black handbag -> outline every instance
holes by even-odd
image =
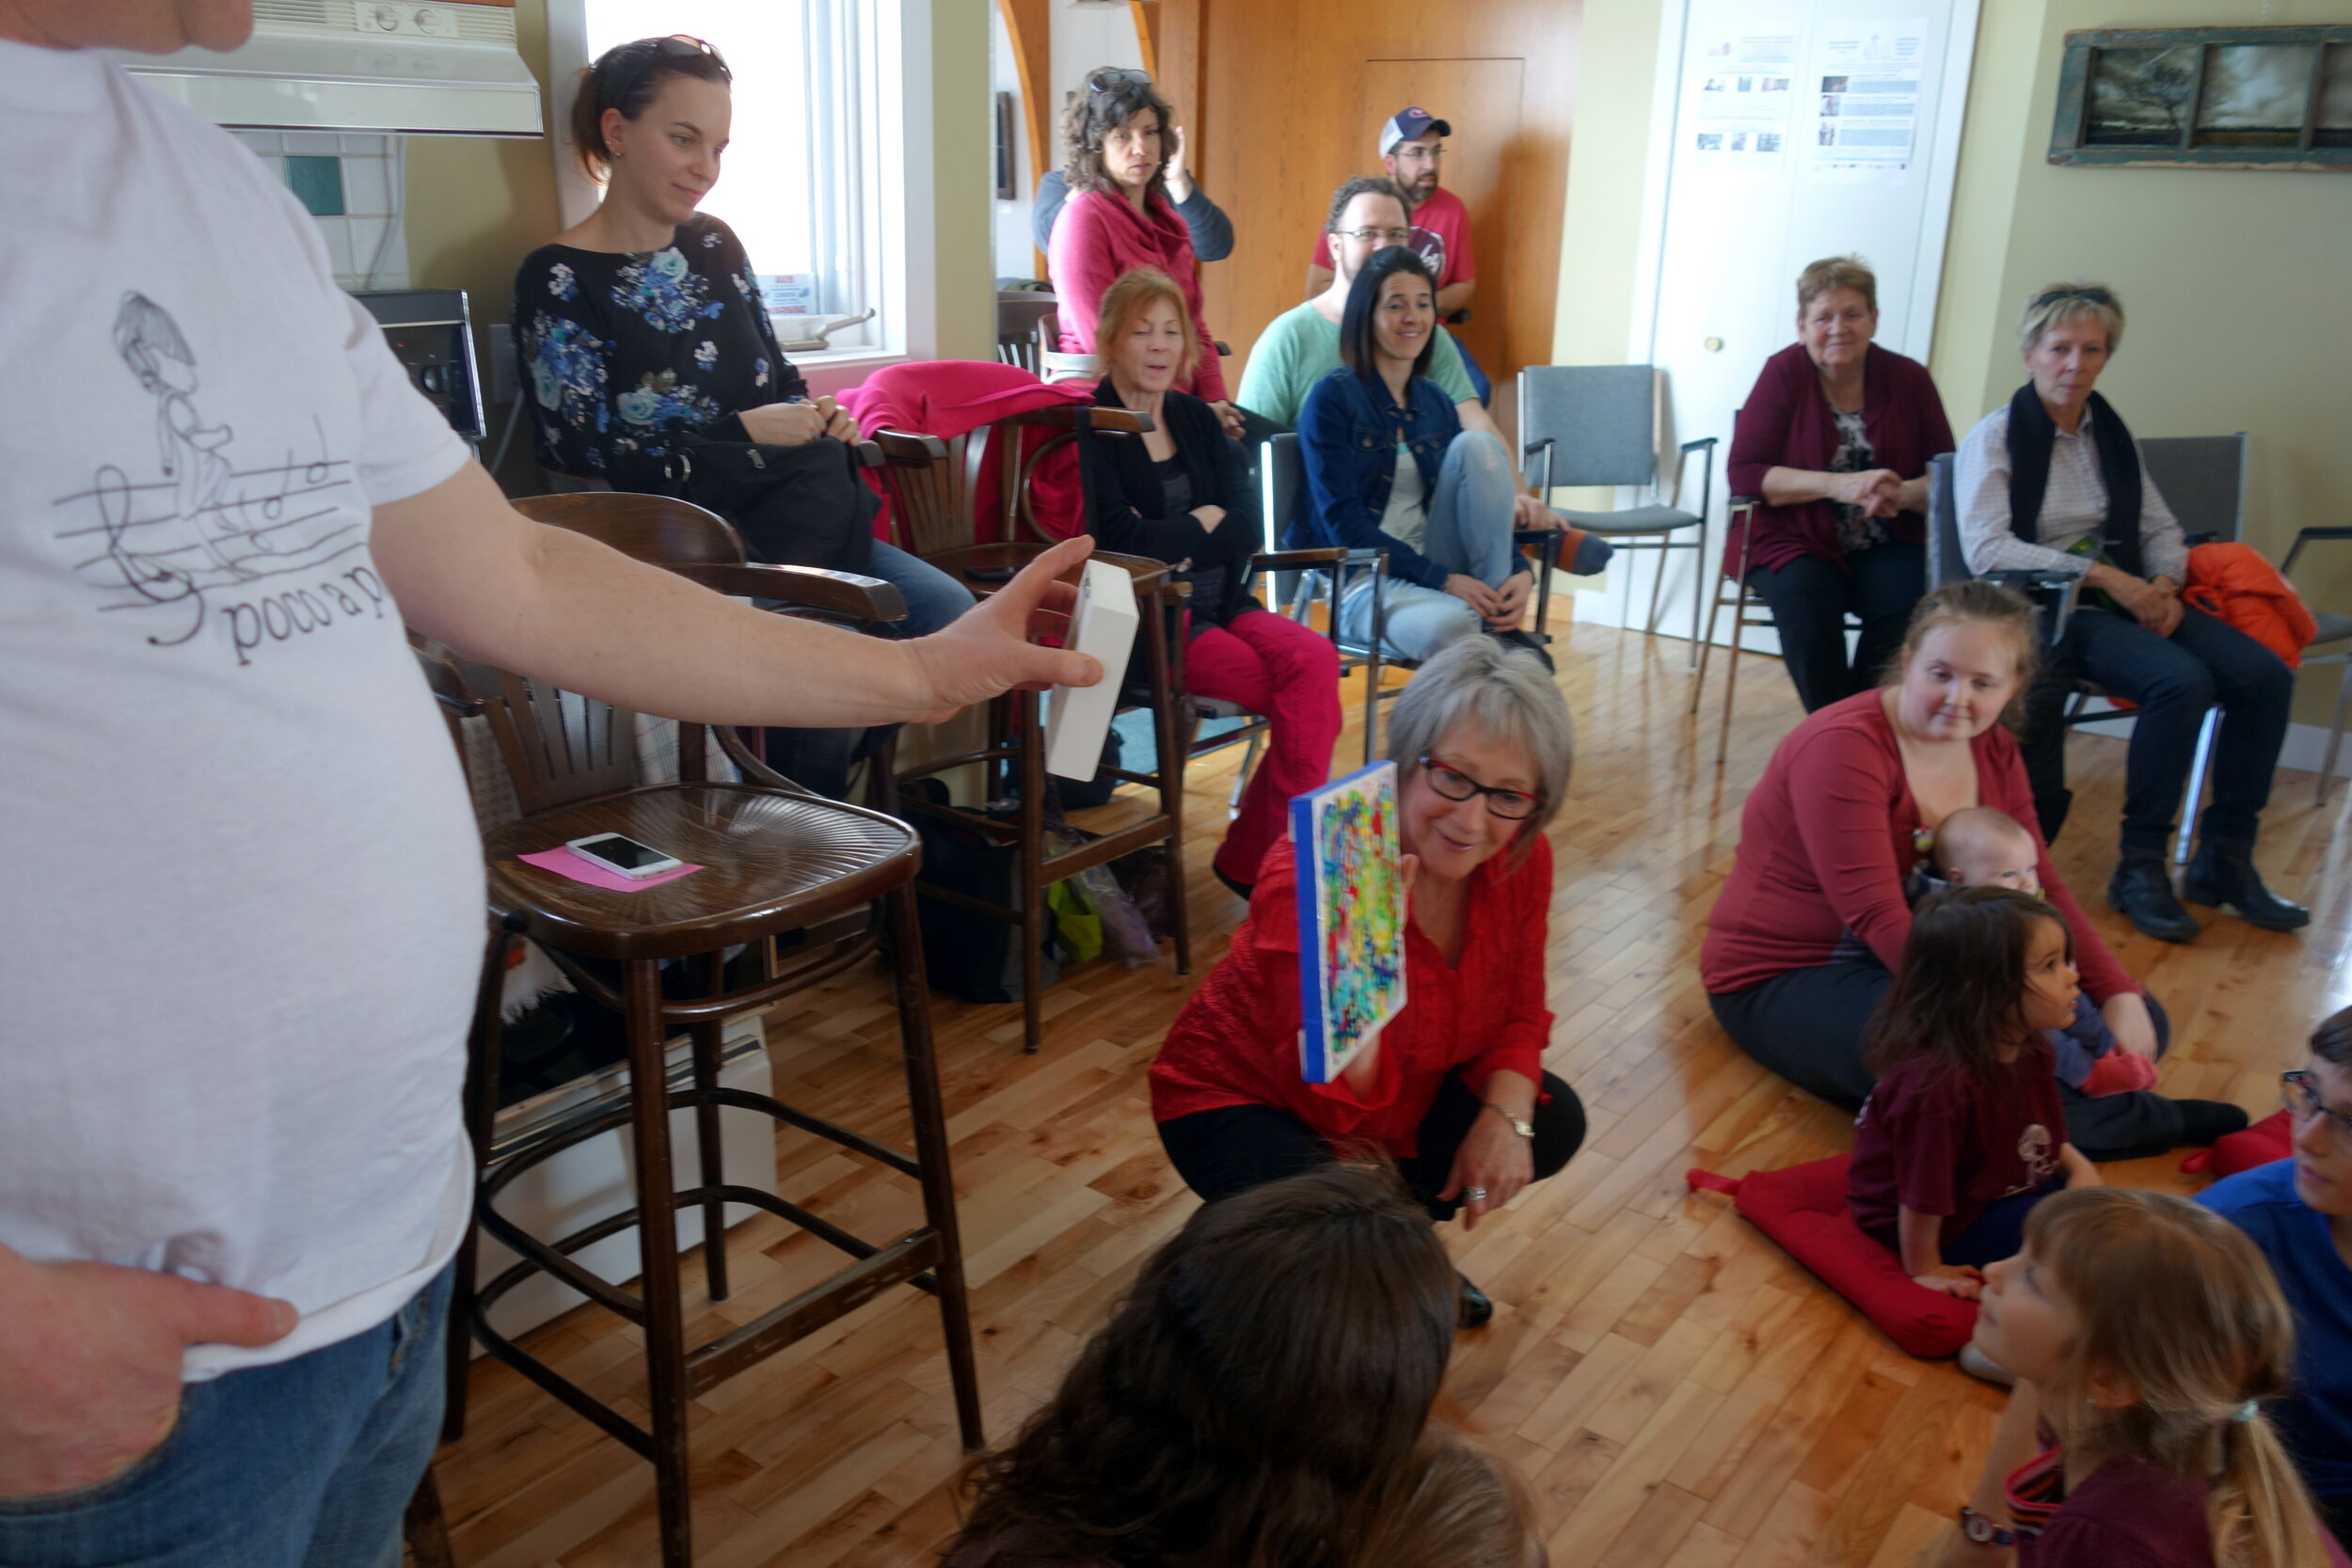
[[[764,563],[805,566],[865,574],[871,563],[872,522],[882,502],[860,480],[856,452],[837,440],[821,437],[800,446],[691,439],[683,446],[690,467],[684,483],[684,498],[724,516],[739,530],[752,559]]]

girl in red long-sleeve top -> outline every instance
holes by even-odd
[[[1399,833],[1410,885],[1406,1006],[1331,1084],[1304,1083],[1298,1046],[1301,1010],[1296,876],[1290,843],[1276,843],[1261,865],[1248,922],[1170,1030],[1150,1072],[1154,1117],[1173,1164],[1192,1188],[1210,1202],[1365,1148],[1391,1157],[1434,1220],[1462,1214],[1467,1227],[1566,1164],[1584,1135],[1582,1106],[1565,1083],[1540,1067],[1552,1019],[1545,1002],[1546,916],[1551,894],[1551,852],[1543,832],[1566,788],[1573,744],[1565,702],[1534,657],[1484,638],[1462,637],[1417,671],[1389,721],[1389,756],[1399,768]],[[1492,1305],[1463,1280],[1465,1321],[1485,1323]]]
[[[1969,806],[1993,806],[2035,832],[2040,885],[2076,936],[2082,982],[2122,1048],[2153,1059],[2162,1051],[2164,1016],[2106,946],[2048,858],[2015,739],[1998,721],[2030,679],[2041,639],[2034,610],[2018,595],[1979,579],[1948,584],[1920,601],[1885,687],[1839,701],[1804,721],[1780,745],[1745,805],[1737,857],[1709,919],[1700,963],[1714,1012],[1737,1045],[1778,1074],[1835,1103],[1858,1106],[1875,1081],[1862,1055],[1865,1024],[1891,984],[1912,925],[1903,879],[1944,817]],[[2061,1085],[2070,1140],[2096,1160],[2161,1152],[2184,1142],[2207,1142],[2244,1124],[2243,1113],[2218,1103],[2140,1094],[2087,1097]],[[1833,957],[1841,933],[1857,935],[1871,952],[1851,960]]]

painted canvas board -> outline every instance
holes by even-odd
[[[1293,835],[1297,871],[1302,980],[1302,1074],[1307,1082],[1330,1083],[1372,1041],[1406,1004],[1406,892],[1401,875],[1396,768],[1382,762],[1293,800]]]

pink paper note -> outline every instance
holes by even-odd
[[[628,892],[652,887],[688,876],[704,868],[698,864],[683,864],[677,869],[644,878],[630,879],[607,870],[577,854],[566,845],[554,848],[519,856],[521,862],[580,882],[610,891]]]

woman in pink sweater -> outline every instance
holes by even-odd
[[[1229,435],[1239,436],[1242,422],[1228,397],[1214,336],[1203,322],[1196,261],[1187,227],[1166,194],[1164,176],[1172,112],[1142,71],[1106,68],[1093,71],[1064,115],[1065,175],[1073,194],[1055,227],[1048,264],[1057,297],[1061,352],[1092,354],[1103,295],[1114,281],[1135,267],[1155,268],[1178,281],[1201,341],[1201,355],[1189,381],[1177,386],[1214,406]]]

